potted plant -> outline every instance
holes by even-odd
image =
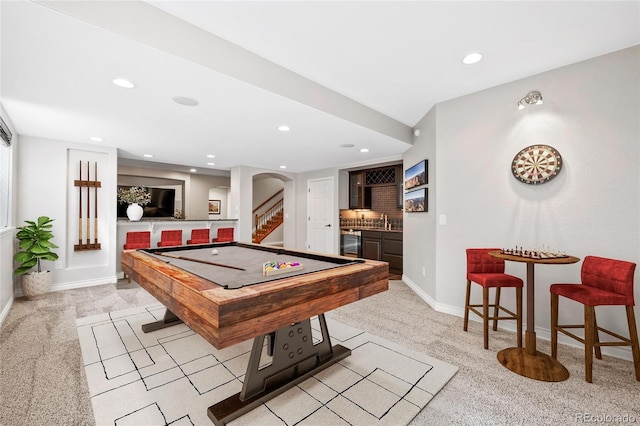
[[[41,260],[54,261],[58,259],[58,255],[50,250],[59,247],[50,241],[53,237],[51,230],[53,220],[46,216],[41,216],[35,221],[24,221],[28,224],[19,228],[16,237],[19,241],[19,251],[14,255],[14,260],[21,264],[15,269],[14,273],[18,275],[23,275],[21,282],[23,293],[28,299],[36,299],[41,297],[49,291],[53,279],[52,272],[48,270],[42,271],[41,264]],[[35,271],[31,270],[36,267]]]
[[[134,186],[127,188],[118,188],[118,198],[120,203],[128,203],[127,212],[128,218],[132,221],[136,221],[140,220],[143,214],[143,206],[151,202],[151,195],[145,187]]]

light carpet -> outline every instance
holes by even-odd
[[[219,351],[183,324],[144,334],[140,325],[161,319],[164,313],[163,305],[152,305],[81,318],[76,322],[96,425],[211,425],[206,408],[240,391],[253,341],[247,341]],[[326,318],[333,344],[340,344],[350,349],[353,353],[348,357],[230,423],[229,425],[394,425],[408,424],[446,384],[458,371],[457,367],[333,320]],[[317,320],[312,322],[314,340],[321,336]]]

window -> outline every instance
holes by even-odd
[[[11,161],[11,147],[6,145],[0,141],[0,229],[9,226],[10,206],[10,193]]]

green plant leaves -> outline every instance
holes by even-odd
[[[54,220],[46,216],[41,216],[35,221],[24,220],[27,225],[18,228],[16,237],[19,241],[19,248],[22,250],[15,254],[14,260],[21,264],[13,273],[20,275],[29,272],[32,268],[37,266],[37,271],[41,273],[40,262],[41,259],[52,261],[58,260],[58,255],[50,250],[53,248],[58,248],[58,246],[48,240],[54,237],[53,233],[49,231],[53,226],[51,222]]]

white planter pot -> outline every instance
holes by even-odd
[[[23,294],[30,300],[35,300],[41,298],[50,291],[53,279],[53,275],[51,271],[43,271],[39,273],[35,272],[28,273],[22,276],[21,283]]]
[[[130,221],[138,221],[142,218],[143,214],[143,207],[138,204],[130,204],[127,208],[127,215]]]

